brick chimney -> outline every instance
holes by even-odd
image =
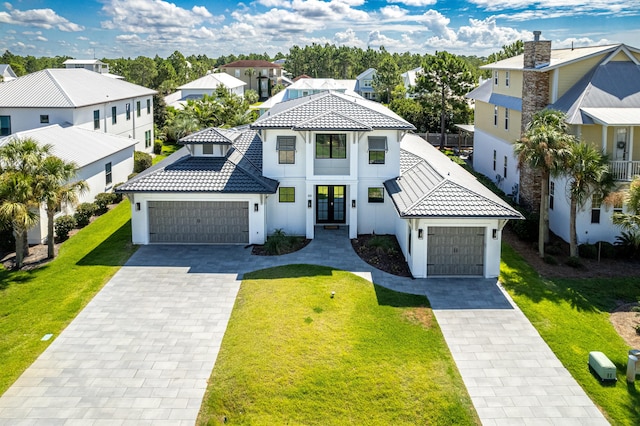
[[[540,40],[541,31],[534,31],[534,40],[525,42],[524,46],[522,99],[521,134],[525,132],[527,126],[535,113],[547,107],[550,100],[549,95],[550,91],[549,87],[550,73],[539,71],[540,68],[550,63],[551,55],[551,41]],[[520,203],[534,210],[539,209],[540,194],[539,179],[528,167],[523,167],[520,172],[520,182],[519,193]]]

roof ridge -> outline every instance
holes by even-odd
[[[371,126],[359,120],[350,117],[338,111],[332,110],[327,111],[323,112],[297,124],[294,128],[298,128],[302,126],[307,123],[329,115],[337,115],[344,119],[358,124],[362,126],[371,129],[373,128]]]
[[[69,103],[69,104],[73,106],[77,106],[76,104],[70,97],[59,82],[51,72],[51,69],[46,69],[42,71],[44,71],[58,89],[60,92]]]

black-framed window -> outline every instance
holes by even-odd
[[[316,134],[316,159],[346,159],[346,134]]]
[[[295,164],[296,136],[278,136],[276,143],[276,149],[278,152],[278,164]]]
[[[376,137],[370,136],[368,138],[369,164],[385,164],[385,159],[386,153],[388,149],[386,137]]]
[[[371,203],[383,203],[384,201],[384,191],[383,187],[369,187],[368,190],[368,202]]]
[[[117,122],[117,108],[116,106],[112,106],[111,111],[112,120],[112,124],[116,124]]]
[[[496,69],[494,72],[494,85],[496,85],[496,87],[499,83],[499,73]]]
[[[151,101],[152,100],[148,99],[146,101],[147,114],[150,114],[151,112]]]
[[[554,209],[555,188],[555,184],[552,180],[549,184],[549,209],[552,210]]]
[[[601,195],[595,194],[592,197],[591,221],[592,224],[599,224],[600,222],[602,199]]]
[[[510,73],[511,72],[507,71],[505,73],[505,86],[508,87],[509,87],[510,83]]]
[[[498,106],[494,106],[494,126],[497,126],[498,124]]]
[[[136,116],[139,117],[141,116],[141,103],[140,101],[136,101]]]
[[[100,111],[98,110],[94,110],[93,113],[94,130],[100,129]]]
[[[112,183],[112,163],[110,162],[105,164],[105,184],[108,185]]]
[[[44,124],[48,124],[49,122],[49,115],[40,115],[40,123]]]
[[[507,179],[508,163],[508,157],[506,156],[504,156],[504,163],[503,174],[503,178]]]
[[[279,202],[284,203],[291,203],[295,202],[295,187],[280,187],[279,190]]]
[[[493,150],[493,170],[496,171],[497,159],[497,154],[496,150]]]
[[[11,116],[1,116],[0,114],[0,136],[6,136],[11,134]]]
[[[509,129],[509,109],[507,108],[505,108],[505,114],[504,129],[507,130]]]
[[[130,107],[131,109],[131,105],[130,103],[126,103],[125,107],[126,113],[126,119],[127,121],[131,119],[131,112]]]
[[[152,143],[151,142],[151,132],[152,131],[148,130],[146,131],[145,132],[145,148],[146,148],[150,147]]]
[[[213,144],[203,144],[202,147],[203,155],[213,155],[214,151]]]

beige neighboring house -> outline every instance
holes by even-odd
[[[101,61],[97,59],[69,59],[62,63],[68,69],[84,69],[102,74],[109,77],[119,79],[124,79],[124,77],[110,73],[108,64]]]
[[[134,139],[138,151],[153,152],[153,96],[157,91],[121,80],[110,78],[102,74],[84,69],[45,69],[18,78],[0,85],[0,137],[23,131],[59,124],[63,126],[72,126]]]
[[[0,82],[7,82],[17,78],[17,76],[9,64],[0,64]]]
[[[281,82],[283,74],[283,69],[280,65],[264,60],[240,60],[222,66],[219,70],[241,80],[247,84],[246,89],[255,90],[258,94],[260,100],[265,100],[272,96],[272,87]]]
[[[229,92],[240,96],[244,96],[244,90],[247,83],[226,73],[210,73],[202,77],[178,87],[178,91],[167,96],[164,99],[167,106],[171,106],[177,109],[182,109],[187,100],[192,99],[202,99],[205,94],[209,96],[215,93],[216,89],[221,86],[225,87]]]
[[[535,40],[524,42],[524,54],[483,66],[492,73],[492,77],[466,96],[475,100],[475,121],[473,165],[475,170],[489,177],[507,193],[534,209],[538,208],[540,197],[539,183],[531,175],[519,169],[513,147],[536,112],[547,108],[563,111],[567,116],[567,123],[575,136],[595,146],[608,156],[610,168],[619,190],[625,188],[634,176],[640,174],[640,49],[622,44],[556,49],[552,49],[551,41],[541,40],[539,32],[534,32]],[[606,206],[600,197],[593,196],[578,213],[577,222],[578,243],[614,242],[621,230],[612,223],[613,213],[623,210],[623,206]],[[550,229],[564,240],[569,241],[569,219],[570,213],[566,177],[561,176],[550,180],[548,197]]]

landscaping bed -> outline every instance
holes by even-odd
[[[395,236],[391,235],[385,235],[365,234],[360,235],[356,238],[351,240],[352,246],[354,250],[360,258],[370,265],[385,272],[399,276],[408,277],[412,277],[411,273]]]

